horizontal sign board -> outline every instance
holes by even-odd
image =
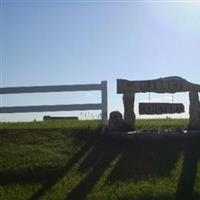
[[[181,113],[185,112],[184,105],[179,103],[172,103],[174,104],[170,103],[140,103],[139,106],[139,114],[143,115],[148,114],[146,115],[159,114],[168,114]]]
[[[180,77],[168,77],[164,78],[161,78],[152,80],[136,81],[131,81],[122,79],[118,79],[117,82],[117,92],[118,94],[123,93],[129,93],[148,92],[167,93],[183,92],[190,91],[200,91],[200,85],[195,84],[191,83],[184,79]]]

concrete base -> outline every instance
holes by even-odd
[[[182,132],[141,132],[137,131],[125,132],[108,132],[107,134],[112,137],[115,138],[121,138],[133,140],[147,140],[151,139],[158,140],[175,139],[185,139],[196,138],[196,137],[200,138],[200,130],[198,131],[187,131],[189,130]]]

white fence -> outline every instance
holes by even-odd
[[[95,110],[102,110],[102,124],[104,128],[107,126],[107,94],[107,81],[102,81],[101,84],[73,85],[68,85],[46,86],[42,86],[20,87],[8,87],[0,88],[0,93],[1,95],[10,94],[33,93],[42,93],[57,92],[61,92],[82,91],[94,91],[98,90],[101,91],[101,103],[97,104],[82,104],[60,105],[52,105],[30,106],[26,106],[4,107],[0,107],[0,113],[21,113],[32,112],[61,111],[68,111]]]

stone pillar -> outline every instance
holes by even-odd
[[[135,129],[135,118],[134,107],[135,93],[126,93],[124,94],[123,95],[124,112],[124,124],[127,130],[130,131],[136,130]]]
[[[189,112],[190,116],[188,129],[191,130],[200,130],[200,104],[199,99],[198,92],[194,92],[190,91],[189,94],[190,105],[189,106]]]

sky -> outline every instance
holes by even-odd
[[[116,93],[116,79],[121,78],[131,80],[146,80],[169,76],[180,76],[192,82],[200,84],[200,58],[199,54],[200,40],[200,1],[150,1],[112,0],[96,1],[40,0],[0,0],[0,44],[1,48],[0,57],[0,87],[81,84],[100,83],[103,79],[108,81],[108,111],[118,110],[123,113],[122,95]],[[45,105],[81,103],[99,103],[101,99],[100,92],[74,92],[39,94],[29,94],[1,95],[1,106]],[[150,93],[150,102],[172,102],[172,97],[175,103],[184,103],[186,112],[182,114],[174,115],[144,116],[145,117],[188,117],[188,93],[166,94],[160,94]],[[80,111],[76,112],[38,113],[20,114],[1,114],[1,121],[14,121],[41,120],[44,115],[65,116],[78,115],[83,118],[86,114]],[[148,102],[149,93],[136,94],[135,109],[137,118],[141,118],[138,113],[138,102]],[[93,111],[93,115],[98,115],[101,111]]]

